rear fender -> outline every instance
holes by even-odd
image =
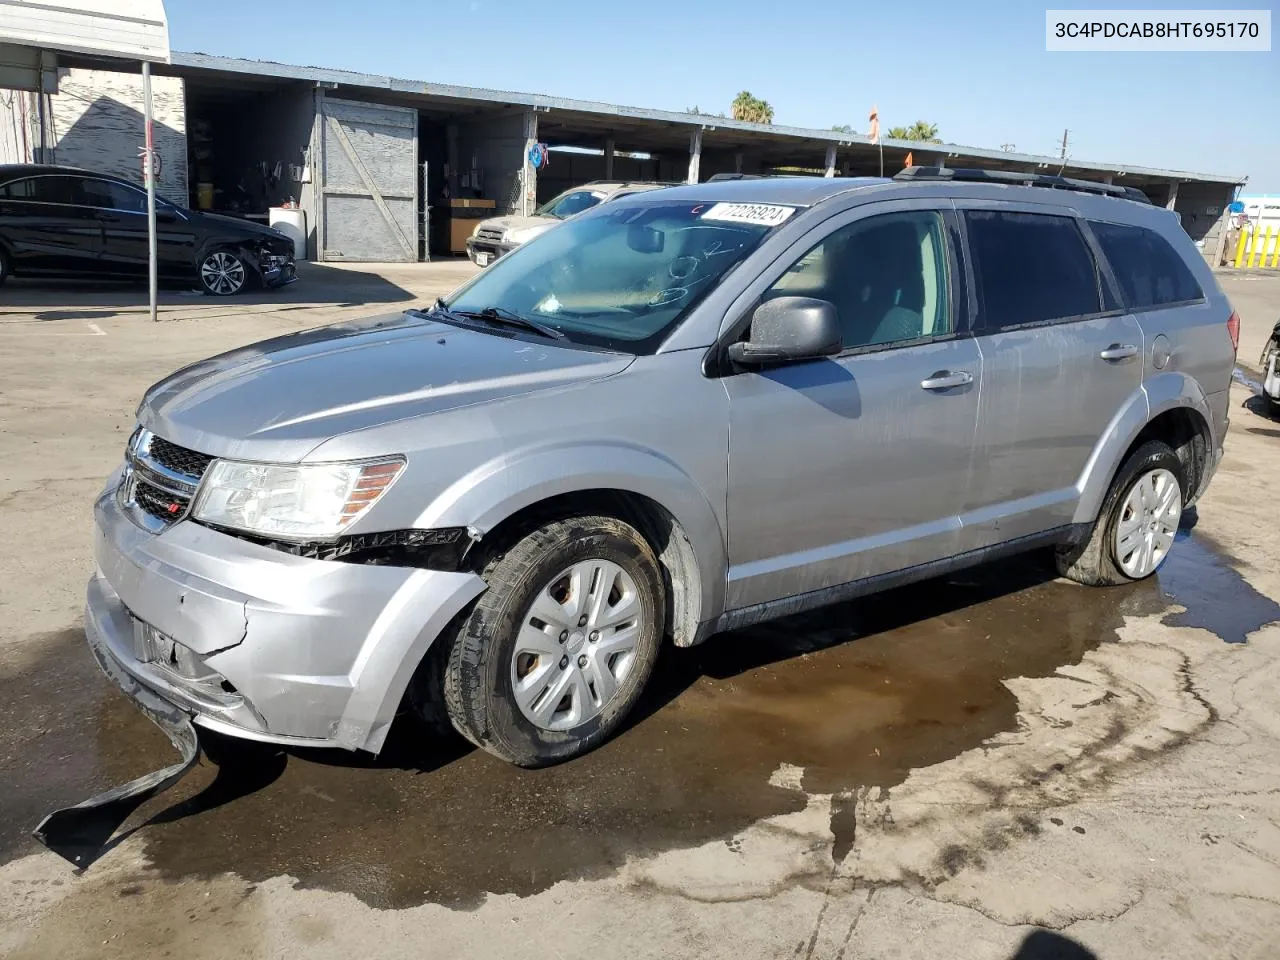
[[[1166,411],[1178,408],[1188,408],[1197,412],[1209,427],[1212,451],[1221,443],[1221,438],[1212,437],[1212,418],[1206,398],[1198,383],[1184,373],[1170,371],[1149,378],[1121,407],[1096,445],[1077,482],[1080,495],[1074,519],[1074,523],[1091,523],[1096,519],[1111,482],[1133,442],[1150,421]]]

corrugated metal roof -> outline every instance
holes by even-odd
[[[716,116],[624,106],[599,102],[459,85],[440,84],[358,72],[207,55],[202,53],[174,52],[172,62],[175,66],[225,72],[359,87],[451,101],[513,105],[596,118],[614,118],[679,126],[689,129],[735,130],[763,141],[793,140],[812,143],[872,147],[866,136],[826,130],[750,123]],[[1017,153],[945,143],[927,143],[883,139],[884,146],[934,155],[944,154],[950,159],[978,158],[1019,165],[1057,168],[1064,163],[1059,157]],[[1104,175],[1128,175],[1155,179],[1233,184],[1244,183],[1246,178],[1069,158],[1064,167],[1069,171],[1089,171]]]

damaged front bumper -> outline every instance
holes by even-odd
[[[97,570],[87,586],[85,631],[96,656],[192,717],[196,725],[234,736],[285,745],[329,746],[379,751],[411,677],[432,642],[457,613],[484,590],[484,582],[473,574],[318,560],[293,556],[182,520],[157,535],[137,526],[122,512],[111,483],[95,505]],[[129,694],[112,669],[105,670]]]

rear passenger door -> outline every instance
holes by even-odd
[[[1037,534],[1072,522],[1079,494],[1076,485],[1094,448],[1113,418],[1142,382],[1143,333],[1135,318],[1123,309],[1080,220],[1061,208],[957,201],[964,229],[966,257],[971,270],[983,374],[972,482],[963,514],[962,549],[969,550]]]
[[[76,204],[74,178],[63,175],[43,175],[12,181],[0,186],[0,231],[13,256],[15,272],[97,276],[100,268],[101,227],[93,212]]]

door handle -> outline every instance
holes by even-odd
[[[1121,360],[1131,358],[1138,354],[1138,347],[1132,344],[1124,344],[1114,343],[1107,348],[1101,351],[1099,355],[1102,359],[1109,361]]]
[[[947,371],[943,370],[936,373],[920,382],[921,388],[927,390],[943,390],[971,384],[973,380],[972,375],[965,371]]]

